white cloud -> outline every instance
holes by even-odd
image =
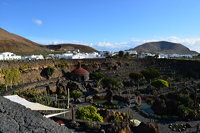
[[[43,21],[39,19],[33,19],[33,21],[32,19],[33,23],[37,24],[38,25],[44,24],[43,23]]]
[[[128,43],[130,42],[117,42],[113,43],[109,42],[96,42],[98,43],[93,43],[87,44],[90,46],[100,50],[106,50],[115,51],[127,49],[132,48],[131,44]]]

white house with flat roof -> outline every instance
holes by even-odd
[[[0,53],[0,60],[20,60],[21,58],[21,56],[19,56],[13,53],[9,52],[2,52],[4,53]]]
[[[138,54],[137,51],[133,50],[125,50],[124,52],[125,54],[128,53],[131,55],[137,55]]]
[[[29,56],[25,56],[24,59],[31,60],[40,60],[44,59],[44,56],[42,55],[33,55]]]

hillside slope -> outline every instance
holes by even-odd
[[[97,52],[98,51],[93,48],[88,46],[77,44],[58,44],[56,45],[47,45],[46,47],[52,50],[59,51],[71,51],[79,49],[81,52],[85,52],[89,53],[93,52]]]
[[[76,44],[67,44],[49,45],[41,45],[25,38],[9,32],[1,28],[0,29],[0,52],[11,52],[22,55],[39,54],[43,54],[52,53],[51,49],[57,52],[60,52],[77,50],[79,49],[82,52],[89,52],[89,53],[98,51],[88,46]]]
[[[15,34],[13,34],[5,30],[0,28],[0,52],[12,52],[18,54],[36,54],[43,53],[51,51],[50,50],[46,48],[42,45],[38,44],[27,39],[22,37]]]
[[[182,45],[183,44],[169,42],[165,41],[160,41],[158,42],[149,42],[138,46],[133,49],[134,50],[135,50],[140,53],[144,52],[157,53],[172,54],[197,54],[197,52],[193,51],[192,51],[188,48]]]

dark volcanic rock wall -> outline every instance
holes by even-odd
[[[29,109],[25,108],[25,107],[11,101],[2,97],[0,97],[0,133],[67,133],[71,132],[66,127],[57,125],[58,124],[49,119],[43,117],[40,113],[36,111],[32,111]]]
[[[40,81],[46,79],[40,75],[42,69],[48,66],[51,66],[55,68],[55,71],[51,78],[55,78],[62,77],[65,73],[70,72],[76,68],[79,61],[80,62],[81,62],[83,68],[87,69],[90,73],[96,71],[104,72],[104,73],[110,77],[118,78],[122,80],[126,80],[130,78],[128,76],[131,72],[140,71],[144,69],[154,68],[160,71],[169,72],[175,71],[177,73],[181,73],[189,71],[193,71],[199,74],[200,72],[200,62],[198,61],[178,60],[168,59],[122,59],[124,58],[118,59],[111,59],[108,58],[104,59],[95,59],[73,60],[65,60],[67,63],[67,67],[61,68],[55,66],[63,62],[60,60],[49,60],[27,61],[1,61],[0,64],[0,69],[21,68],[23,68],[23,66],[27,66],[29,67],[25,70],[21,71],[21,75],[19,81],[20,85],[21,84]],[[0,73],[0,84],[4,84],[4,77],[5,76]]]

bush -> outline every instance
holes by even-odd
[[[98,81],[106,77],[104,73],[100,72],[95,72],[93,73],[89,76],[93,79]]]
[[[141,95],[140,91],[134,91],[134,93],[136,96],[140,96]]]
[[[83,93],[82,92],[77,90],[73,90],[70,95],[70,96],[74,98],[74,102],[75,101],[83,95]]]
[[[86,128],[91,129],[101,129],[101,125],[97,123],[89,121],[90,122],[86,122],[85,124]]]
[[[146,99],[146,103],[151,104],[149,105],[153,105],[154,101],[154,99],[147,97]]]
[[[5,91],[6,90],[6,86],[3,84],[1,84],[0,87],[0,91]]]
[[[179,105],[178,108],[177,112],[178,112],[180,118],[186,118],[189,114],[189,108],[188,108],[183,105]]]
[[[64,68],[68,66],[68,64],[66,60],[65,59],[61,59],[59,64],[56,64],[55,67],[63,69]]]
[[[61,95],[63,91],[63,87],[59,86],[58,88],[57,86],[56,93],[57,95]]]
[[[115,124],[116,123],[122,122],[122,119],[121,121],[120,116],[116,116],[114,120]]]
[[[152,81],[150,80],[152,80],[159,77],[160,75],[160,74],[157,70],[153,69],[148,69],[144,70],[141,72],[144,76],[147,81],[150,82]]]
[[[55,70],[53,67],[48,66],[48,67],[43,69],[41,72],[41,76],[42,76],[48,79],[52,76]]]
[[[13,93],[11,94],[15,95],[19,95],[19,92],[15,90],[11,92]]]
[[[79,123],[75,121],[71,121],[70,124],[71,127],[76,128],[80,126],[80,124]]]
[[[101,83],[102,83],[102,84],[104,88],[112,89],[116,89],[118,87],[118,83],[115,79],[109,78],[104,78]]]
[[[101,114],[97,113],[97,108],[91,105],[89,105],[84,107],[79,107],[77,111],[76,112],[76,117],[79,119],[91,121],[94,121],[103,122],[103,117],[99,115]]]
[[[180,94],[179,96],[179,100],[184,106],[191,107],[193,105],[193,101],[188,95],[184,94]]]
[[[165,87],[169,87],[169,83],[166,81],[162,79],[158,79],[158,80],[153,81],[151,85],[159,89]]]

